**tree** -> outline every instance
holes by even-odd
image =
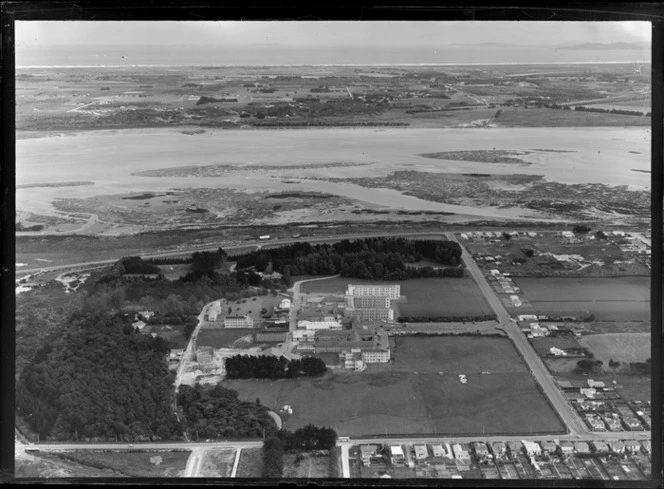
[[[616,371],[619,367],[620,367],[621,363],[620,361],[615,361],[612,359],[610,359],[608,363],[608,366],[613,370],[614,376]]]
[[[573,227],[573,232],[576,234],[587,234],[591,229],[587,225],[579,224],[578,224]]]
[[[608,237],[607,236],[603,231],[599,230],[595,233],[596,239],[600,240],[604,240]]]
[[[511,240],[512,236],[508,233],[507,232],[503,232],[502,235],[503,236],[505,240]]]

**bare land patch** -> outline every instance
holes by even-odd
[[[52,461],[62,460],[68,463],[74,463],[104,471],[104,477],[108,473],[126,477],[181,477],[183,473],[190,454],[190,450],[170,451],[147,451],[137,450],[121,451],[107,450],[101,451],[85,450],[73,451],[53,452],[49,453],[43,452],[37,455]],[[75,473],[71,476],[76,477],[81,475]]]
[[[202,477],[229,478],[231,474],[236,454],[236,448],[229,448],[227,449],[209,449],[205,450],[201,467],[198,476]]]

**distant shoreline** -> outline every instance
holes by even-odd
[[[119,65],[23,65],[14,67],[18,69],[53,69],[74,68],[78,69],[89,68],[178,68],[195,67],[218,68],[250,68],[307,67],[330,67],[345,66],[368,67],[398,67],[407,66],[411,67],[442,66],[513,66],[574,65],[589,65],[632,64],[639,63],[649,65],[651,60],[633,60],[631,61],[563,61],[541,62],[492,62],[484,63],[480,62],[468,63],[381,63],[377,64],[355,63],[306,64],[259,64],[255,65],[235,64],[145,64]]]

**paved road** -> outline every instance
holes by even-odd
[[[24,449],[33,450],[43,450],[47,451],[52,450],[56,451],[61,450],[128,450],[132,449],[151,450],[203,449],[224,448],[251,448],[262,447],[264,440],[254,440],[250,441],[218,441],[209,443],[199,442],[186,442],[182,441],[168,442],[147,442],[125,443],[35,443],[23,446]]]
[[[511,318],[504,306],[466,249],[460,244],[462,251],[462,257],[467,268],[473,278],[480,288],[484,296],[494,311],[501,326],[506,332],[525,361],[534,377],[542,388],[551,403],[572,435],[581,434],[586,435],[590,433],[585,424],[580,418],[558,388],[542,360],[530,344],[515,322]],[[448,239],[458,242],[452,233],[446,233]]]

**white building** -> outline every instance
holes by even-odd
[[[567,353],[563,350],[555,347],[551,347],[550,349],[550,353],[555,356],[567,356]]]
[[[529,456],[537,455],[541,455],[542,453],[542,449],[540,445],[539,444],[535,442],[531,442],[526,440],[522,440],[522,444],[526,452]]]
[[[428,458],[429,455],[428,452],[426,445],[421,444],[419,445],[414,445],[415,457],[416,459],[420,460]]]
[[[441,457],[441,458],[445,456],[445,452],[441,444],[434,444],[432,445],[431,446],[432,452],[434,457]]]
[[[390,349],[385,349],[387,350],[362,351],[362,361],[367,364],[372,363],[385,363],[389,362],[390,358]]]
[[[290,300],[288,299],[283,299],[278,307],[283,310],[288,310],[290,309],[292,304]]]
[[[470,455],[468,451],[462,448],[463,447],[459,444],[453,444],[452,447],[454,458],[459,459],[465,460],[469,460],[470,459]]]
[[[342,326],[340,322],[335,318],[327,319],[322,318],[319,320],[314,319],[316,318],[312,318],[305,320],[298,320],[297,327],[301,329],[314,330],[341,330]]]
[[[254,328],[254,323],[253,318],[247,315],[248,316],[228,316],[224,318],[224,328]]]
[[[390,308],[382,308],[378,307],[374,308],[357,308],[347,307],[344,311],[344,317],[354,317],[366,321],[373,321],[377,320],[392,321],[394,320],[394,309]]]
[[[391,299],[398,299],[400,296],[400,285],[355,285],[349,284],[346,293],[347,296],[378,296],[387,297]]]

